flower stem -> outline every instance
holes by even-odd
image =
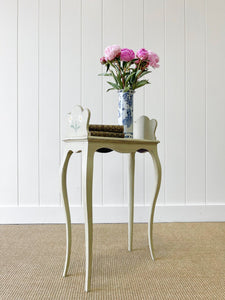
[[[120,67],[119,61],[117,59],[117,62],[121,76],[122,81],[123,89],[125,88],[125,84],[123,74]]]

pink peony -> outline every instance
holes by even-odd
[[[100,62],[101,64],[105,64],[106,62],[106,60],[104,56],[100,58]]]
[[[156,68],[160,67],[159,66],[158,61],[159,63],[159,58],[157,54],[151,51],[149,51],[148,54],[148,59],[151,67]]]
[[[149,56],[149,54],[147,50],[143,48],[142,48],[138,50],[136,54],[136,57],[142,60],[147,60]]]
[[[119,45],[110,45],[112,46],[108,46],[105,50],[105,59],[111,61],[117,57],[117,55],[118,57],[121,51],[121,49]]]
[[[133,50],[132,49],[124,48],[122,49],[121,50],[120,58],[122,62],[123,61],[127,62],[133,60],[135,58],[135,54]]]

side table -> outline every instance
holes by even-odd
[[[153,260],[154,258],[152,234],[153,230],[153,221],[156,202],[160,188],[161,182],[161,166],[157,150],[157,145],[159,142],[155,137],[155,131],[157,124],[153,122],[146,117],[141,117],[139,123],[137,120],[136,128],[143,128],[143,124],[147,122],[148,126],[147,132],[152,139],[129,139],[98,137],[88,136],[88,126],[79,127],[77,122],[89,124],[90,112],[85,114],[85,118],[82,119],[83,109],[79,106],[80,113],[73,114],[73,121],[76,120],[76,126],[73,125],[74,128],[81,128],[84,132],[79,135],[79,129],[77,135],[63,140],[64,144],[64,157],[61,169],[61,185],[62,193],[66,215],[66,257],[63,275],[66,277],[70,261],[71,247],[71,219],[68,199],[66,178],[67,174],[67,169],[70,157],[74,153],[82,152],[82,196],[84,208],[85,224],[85,237],[86,259],[86,266],[85,289],[86,292],[90,291],[92,264],[92,234],[93,230],[92,209],[92,190],[93,168],[94,155],[96,151],[103,152],[116,151],[122,153],[128,153],[129,157],[129,168],[128,172],[129,176],[128,192],[128,217],[128,250],[132,251],[133,227],[134,205],[134,181],[135,159],[135,152],[149,152],[153,160],[156,177],[156,185],[155,192],[151,208],[149,221],[148,224],[148,238],[150,253]],[[140,137],[146,137],[144,135]]]

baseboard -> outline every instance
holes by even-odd
[[[225,222],[225,204],[219,205],[160,205],[156,207],[154,222]],[[65,215],[63,207],[0,207],[0,224],[14,224],[57,223],[65,223]],[[128,211],[127,207],[120,206],[116,207],[93,207],[93,223],[127,223],[128,217]],[[141,206],[136,206],[134,212],[134,221],[137,223],[144,223],[148,221],[149,217],[149,207]],[[83,212],[83,207],[73,207],[71,209],[71,218],[73,223],[84,223]]]

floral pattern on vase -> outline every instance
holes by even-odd
[[[127,92],[122,91],[124,90],[119,90],[121,91],[118,91],[119,96],[118,111],[118,124],[124,126],[124,130],[125,138],[133,138],[133,95],[135,91],[131,90]]]

